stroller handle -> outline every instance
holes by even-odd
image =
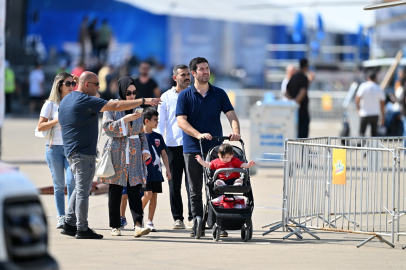
[[[231,140],[231,136],[213,136],[211,137],[215,140],[222,141],[229,140],[229,141]],[[243,140],[241,139],[238,140],[240,141],[238,142],[243,143]],[[200,141],[204,140],[204,138],[200,140]]]
[[[231,140],[231,136],[212,136],[212,140],[213,139],[220,141],[229,140],[229,141]],[[202,145],[202,141],[206,139],[203,138],[201,139],[199,139],[200,148],[202,157],[204,157],[203,149]],[[244,154],[244,158],[246,159],[245,154],[244,143],[242,139],[239,139],[240,144],[241,143],[243,150]]]

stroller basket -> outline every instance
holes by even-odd
[[[240,209],[226,209],[214,206],[210,202],[208,213],[207,225],[211,228],[215,225],[217,219],[221,219],[221,227],[226,230],[238,230],[242,228],[247,219],[251,219],[252,212],[252,208]]]

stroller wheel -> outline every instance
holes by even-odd
[[[201,235],[202,227],[203,221],[202,223],[202,218],[198,216],[195,219],[195,239],[200,239]]]
[[[213,229],[213,234],[212,232],[213,238],[214,241],[219,241],[220,235],[220,227],[216,226],[214,226]]]
[[[249,228],[244,225],[242,229],[241,230],[241,237],[243,242],[247,242],[249,240],[250,232]]]
[[[253,226],[252,221],[251,219],[248,223],[247,221],[247,226],[249,229],[249,236],[248,240],[251,240],[253,235]]]
[[[208,217],[208,205],[204,204],[203,207],[203,212],[204,210],[203,214],[203,218],[202,221],[203,219],[203,224],[206,224]]]

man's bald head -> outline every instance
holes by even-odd
[[[85,71],[80,75],[79,80],[79,84],[78,91],[80,91],[84,93],[92,96],[96,96],[97,95],[97,91],[99,87],[99,83],[97,75],[94,73],[89,71]]]
[[[96,74],[92,72],[88,71],[85,71],[80,75],[79,80],[79,84],[83,85],[87,82],[97,80],[98,78]]]
[[[289,80],[297,71],[296,67],[293,65],[288,65],[286,68],[286,76]]]

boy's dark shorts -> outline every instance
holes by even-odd
[[[152,191],[154,193],[162,193],[162,182],[158,181],[155,181],[151,182],[147,182],[144,191]]]

